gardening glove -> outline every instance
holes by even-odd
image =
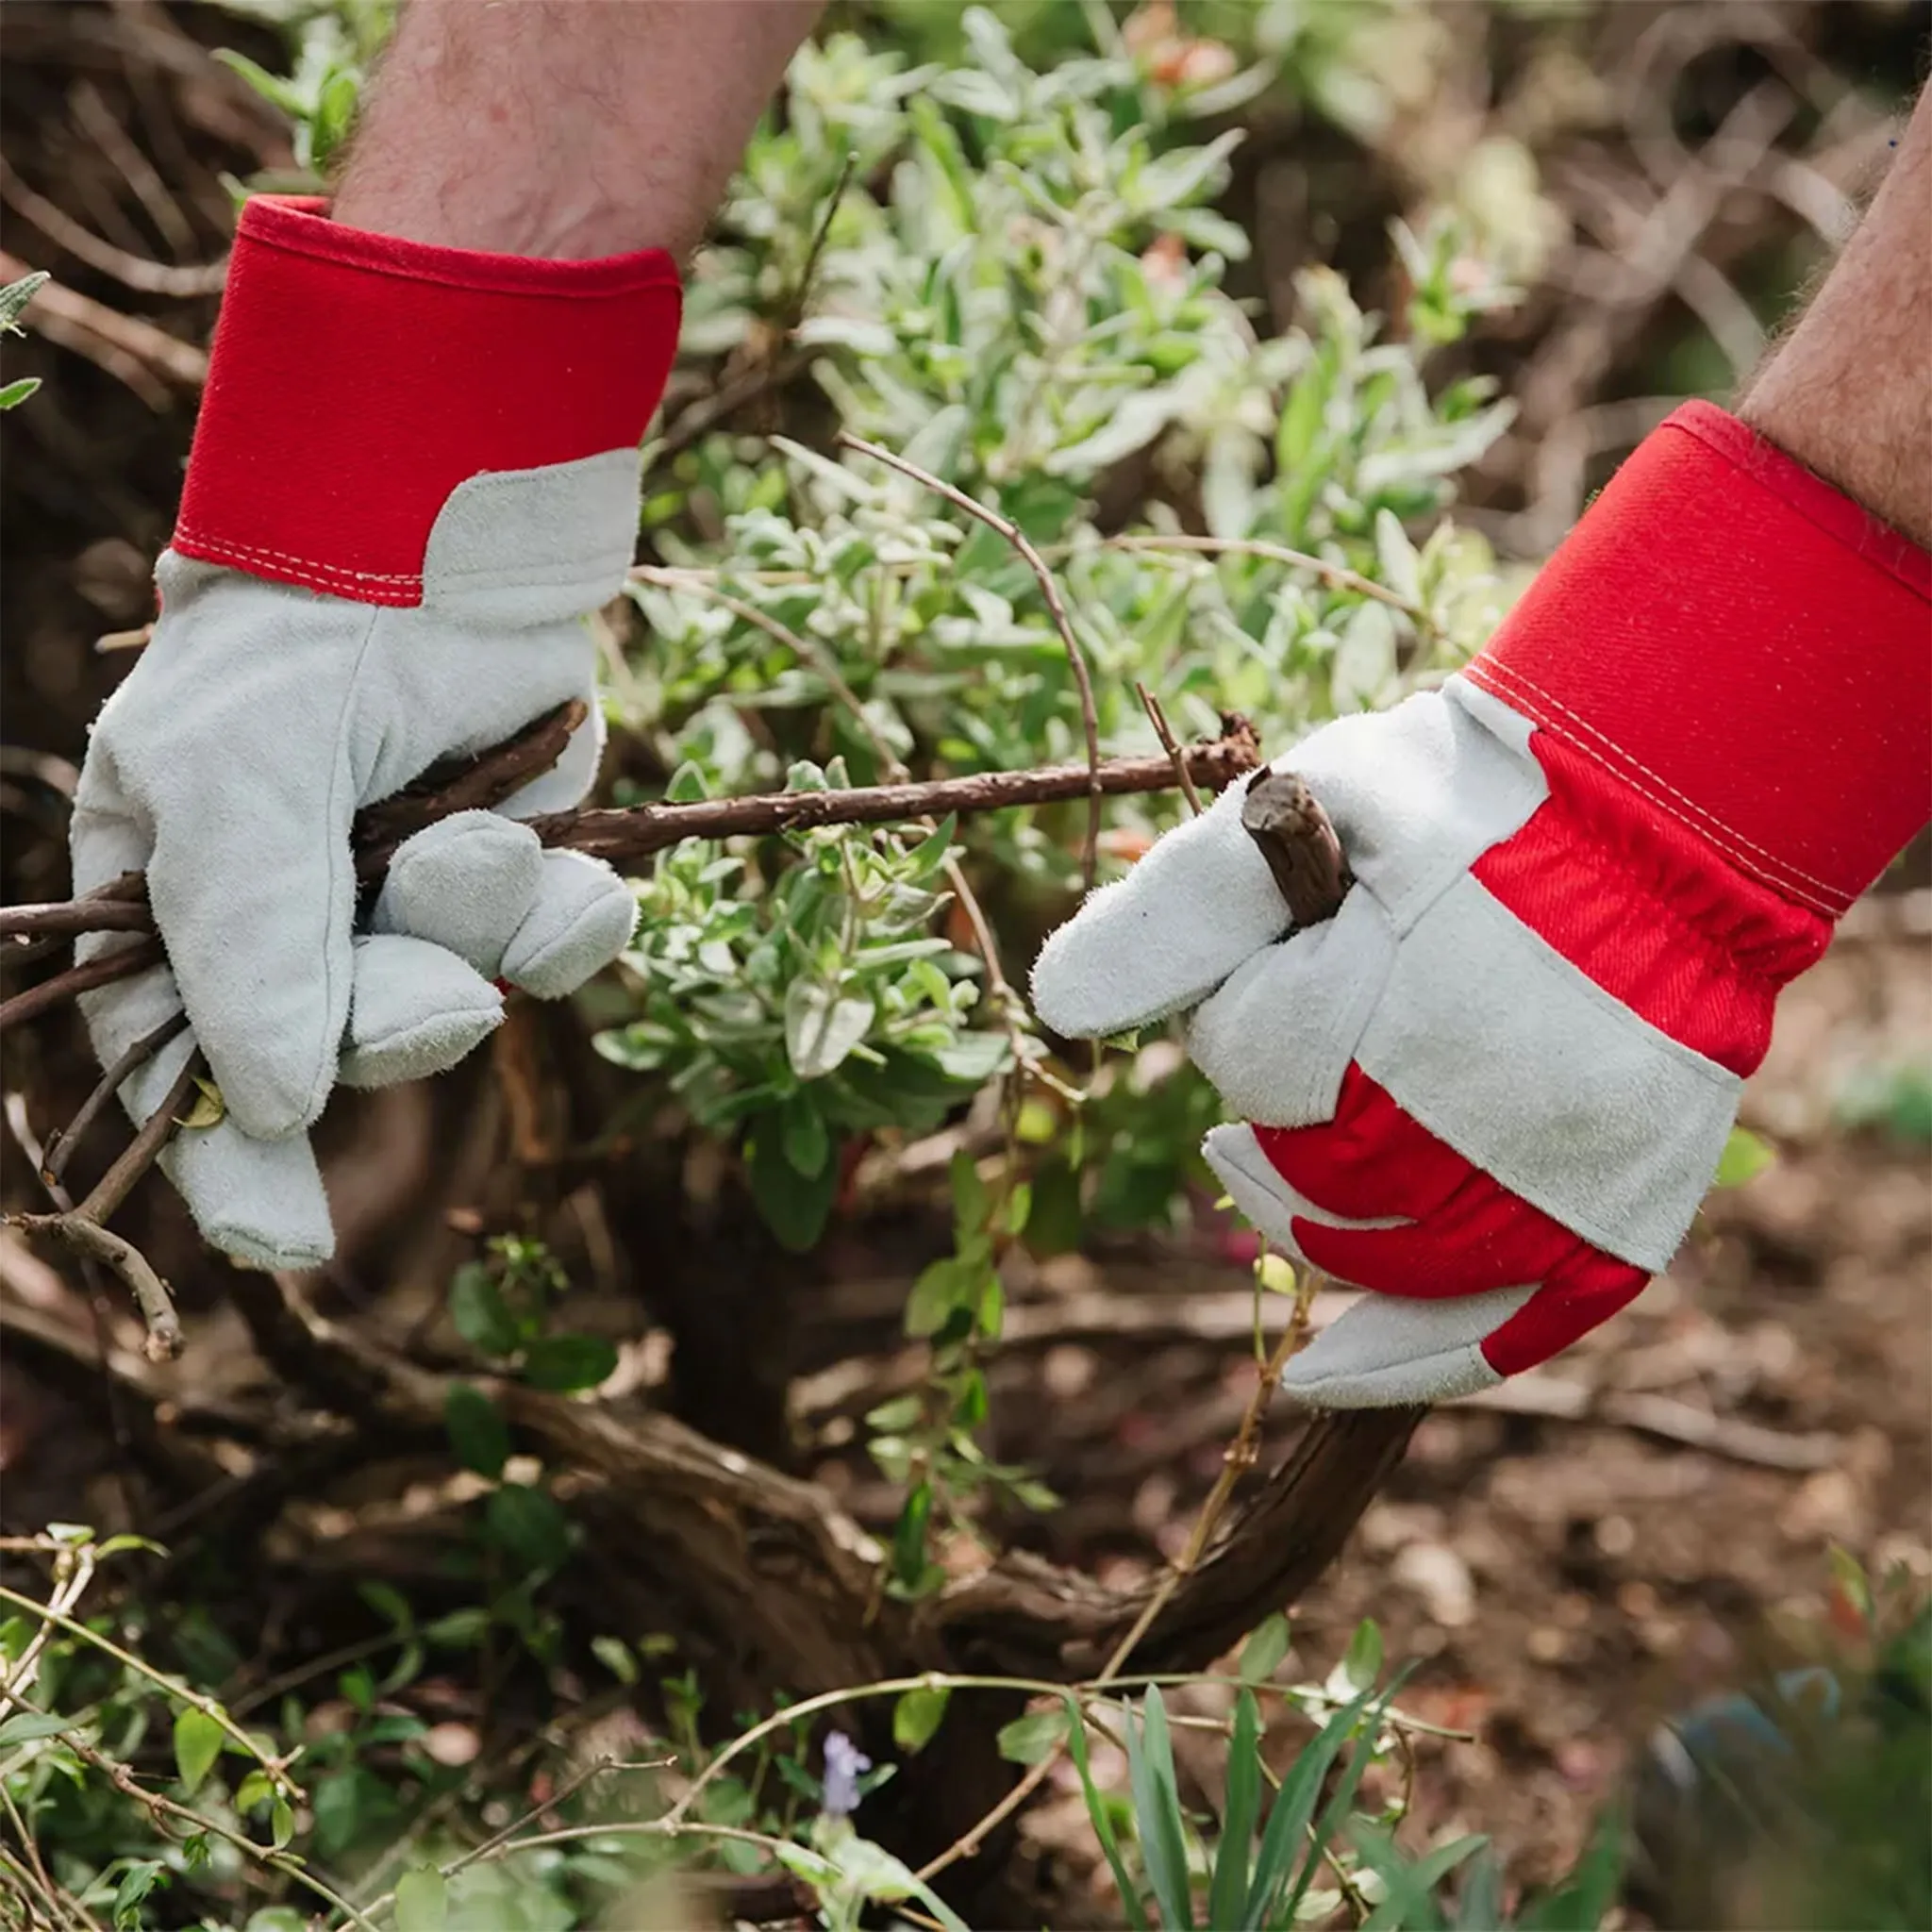
[[[1715,1174],[1746,1076],[1766,1052],[1777,991],[1823,953],[1836,919],[1925,821],[1932,782],[1932,559],[1713,406],[1678,410],[1628,460],[1481,655],[1440,690],[1321,728],[1283,757],[1329,813],[1357,880],[1334,920],[1297,932],[1242,819],[1241,788],[1158,841],[1125,880],[1103,888],[1044,946],[1033,980],[1040,1017],[1062,1035],[1106,1037],[1189,1012],[1189,1053],[1241,1120],[1211,1131],[1203,1152],[1241,1211],[1281,1250],[1369,1294],[1289,1362],[1285,1386],[1319,1407],[1427,1403],[1472,1392],[1551,1357],[1628,1303],[1672,1257]]]
[[[157,569],[161,615],[138,663],[96,720],[76,796],[71,847],[76,892],[142,868],[168,963],[83,1000],[95,1049],[106,1066],[184,1007],[192,1027],[122,1085],[122,1098],[138,1120],[159,1105],[194,1045],[204,1050],[226,1112],[218,1124],[177,1135],[161,1160],[211,1243],[261,1266],[312,1266],[333,1249],[328,1208],[307,1134],[335,1083],[378,1086],[447,1069],[500,1023],[503,981],[545,998],[566,994],[622,950],[634,928],[635,900],[611,869],[571,852],[545,852],[518,816],[572,806],[590,787],[602,747],[590,615],[621,590],[637,529],[640,441],[675,354],[680,294],[673,262],[658,251],[588,262],[535,261],[434,247],[337,226],[317,201],[258,197],[243,209],[176,530]],[[438,760],[485,752],[568,699],[591,707],[561,759],[494,812],[464,811],[406,841],[361,931],[349,833],[358,808],[395,792]],[[126,942],[104,933],[84,953]]]

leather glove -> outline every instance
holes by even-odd
[[[243,209],[176,530],[157,569],[161,612],[151,641],[93,726],[71,830],[75,891],[142,868],[168,964],[88,996],[83,1010],[104,1065],[184,1006],[192,1027],[122,1088],[130,1113],[144,1119],[199,1044],[226,1106],[220,1124],[176,1138],[161,1160],[211,1243],[262,1266],[310,1266],[333,1248],[328,1208],[307,1134],[337,1080],[362,1087],[415,1078],[450,1067],[500,1022],[503,981],[548,998],[568,992],[623,950],[634,927],[635,900],[610,868],[570,852],[545,852],[514,815],[567,808],[589,789],[602,746],[590,615],[621,589],[636,533],[640,443],[675,353],[680,296],[674,264],[658,251],[591,262],[533,261],[439,248],[339,227],[316,201],[259,197]],[[464,812],[401,846],[365,929],[358,929],[349,831],[358,808],[398,791],[438,759],[477,754],[576,696],[592,709],[560,761],[496,812]],[[96,934],[88,954],[124,941]]]
[[[1672,1257],[1714,1175],[1743,1082],[1766,1052],[1777,991],[1823,953],[1835,920],[1924,822],[1932,781],[1932,559],[1711,405],[1678,410],[1624,466],[1479,658],[1438,691],[1322,728],[1282,758],[1327,809],[1357,881],[1335,920],[1295,934],[1262,857],[1241,830],[1238,790],[1158,841],[1125,879],[1101,889],[1042,948],[1033,984],[1040,1017],[1062,1035],[1106,1037],[1187,1012],[1189,1053],[1241,1120],[1213,1129],[1203,1151],[1243,1215],[1285,1252],[1369,1294],[1289,1363],[1284,1384],[1316,1407],[1418,1404],[1466,1394],[1548,1358],[1628,1303]]]

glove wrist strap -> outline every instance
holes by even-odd
[[[458,486],[482,475],[543,470],[637,446],[661,396],[677,343],[681,293],[675,263],[662,250],[569,263],[439,248],[332,224],[320,200],[261,196],[245,205],[238,233],[173,548],[182,554],[357,602],[411,607],[424,601],[424,566],[432,526]],[[541,568],[548,559],[504,558],[501,565]],[[634,495],[612,512],[635,520]]]
[[[1696,402],[1677,410],[1625,462],[1466,675],[1707,846],[1730,866],[1815,914],[1835,919],[1925,823],[1932,788],[1932,558],[1714,406]]]

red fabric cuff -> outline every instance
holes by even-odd
[[[1932,816],[1932,558],[1713,405],[1692,402],[1674,412],[1625,462],[1465,675],[1698,835],[1734,866],[1811,910],[1837,917]]]
[[[442,248],[339,226],[317,199],[260,196],[248,201],[241,218],[173,546],[181,553],[356,601],[390,605],[420,604],[425,551],[434,521],[453,489],[476,474],[543,467],[638,444],[659,401],[677,345],[682,292],[673,258],[655,250],[591,261],[546,261]]]

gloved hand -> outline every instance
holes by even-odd
[[[210,1242],[263,1266],[309,1266],[333,1248],[328,1209],[307,1134],[336,1082],[375,1087],[451,1066],[500,1022],[502,980],[546,998],[567,993],[623,949],[635,924],[634,899],[610,868],[571,852],[545,852],[513,815],[566,808],[590,787],[601,747],[590,614],[620,590],[637,529],[638,446],[675,353],[680,295],[671,258],[656,252],[591,262],[533,261],[437,248],[338,227],[316,202],[258,198],[243,210],[176,532],[158,569],[161,613],[150,643],[96,721],[76,797],[71,841],[76,892],[142,868],[169,962],[82,1002],[104,1065],[185,1006],[192,1028],[125,1084],[121,1097],[138,1120],[157,1107],[198,1042],[226,1106],[220,1124],[176,1137],[161,1160]],[[481,753],[574,696],[592,708],[560,762],[496,812],[468,811],[433,825],[400,847],[366,930],[358,931],[349,831],[358,807],[396,791],[439,759]],[[96,934],[87,952],[124,942]]]
[[[1745,1076],[1765,1054],[1777,991],[1822,954],[1836,918],[1924,823],[1932,781],[1932,680],[1925,675],[1932,560],[1718,408],[1685,407],[1634,454],[1477,659],[1439,691],[1325,726],[1282,757],[1328,811],[1357,881],[1335,920],[1295,934],[1264,860],[1241,829],[1239,790],[1158,841],[1125,880],[1103,888],[1043,947],[1033,980],[1039,1016],[1062,1035],[1106,1037],[1186,1011],[1190,1054],[1242,1121],[1213,1129],[1203,1152],[1240,1208],[1270,1241],[1339,1280],[1374,1291],[1290,1361],[1284,1384],[1316,1407],[1422,1404],[1473,1391],[1545,1359],[1622,1307],[1671,1259],[1716,1171]]]

